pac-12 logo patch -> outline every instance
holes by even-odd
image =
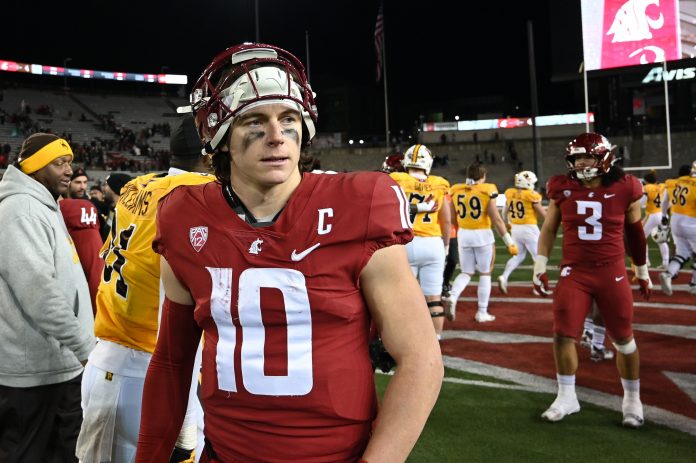
[[[196,252],[200,252],[200,251],[207,241],[208,235],[208,226],[199,226],[197,227],[190,227],[189,234],[190,242],[192,246]]]

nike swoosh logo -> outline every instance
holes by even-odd
[[[614,194],[604,194],[604,198],[610,198],[616,195]]]
[[[320,246],[320,243],[318,243],[299,253],[296,252],[296,250],[293,250],[291,254],[291,260],[295,262],[301,261],[302,260],[308,255]]]
[[[615,277],[615,281],[617,282],[621,281],[624,277],[625,276],[621,276],[619,277]]]

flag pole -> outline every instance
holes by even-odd
[[[384,24],[383,26],[383,36],[381,44],[382,48],[382,64],[384,87],[384,96],[385,118],[385,147],[388,148],[390,147],[389,114],[388,105],[388,88],[387,79],[386,56],[386,29]],[[384,17],[383,20],[384,23]]]

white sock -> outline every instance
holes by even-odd
[[[479,280],[477,295],[478,295],[478,312],[488,313],[488,307],[491,290],[491,275],[480,275]]]
[[[575,396],[575,375],[563,375],[557,374],[558,390],[558,397],[564,397]]]
[[[516,255],[511,257],[506,263],[504,271],[502,275],[506,282],[510,275],[523,261],[526,256],[526,253],[523,254],[522,251],[523,248],[519,248],[520,252]]]
[[[591,317],[587,317],[584,321],[584,331],[588,333],[592,334],[594,330],[594,325],[593,320]]]
[[[678,274],[679,270],[680,270],[681,266],[677,260],[671,260],[668,265],[667,272],[673,277]]]
[[[592,343],[595,348],[600,350],[604,349],[605,333],[605,327],[598,325],[594,325]]]
[[[624,390],[624,398],[629,399],[636,399],[640,400],[640,379],[632,380],[621,378],[622,386]]]
[[[662,264],[666,267],[668,266],[669,262],[669,248],[667,243],[659,243],[658,246],[661,256],[662,260]]]
[[[451,298],[456,301],[469,283],[471,279],[471,275],[462,272],[457,276],[452,284],[451,293]]]

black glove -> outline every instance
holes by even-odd
[[[382,372],[387,373],[391,371],[396,365],[396,363],[392,356],[387,352],[380,338],[374,338],[369,345],[369,351],[372,363],[373,369],[379,368]]]
[[[192,454],[193,450],[187,450],[179,447],[175,447],[173,452],[170,458],[169,463],[179,463],[187,461],[192,461]]]

